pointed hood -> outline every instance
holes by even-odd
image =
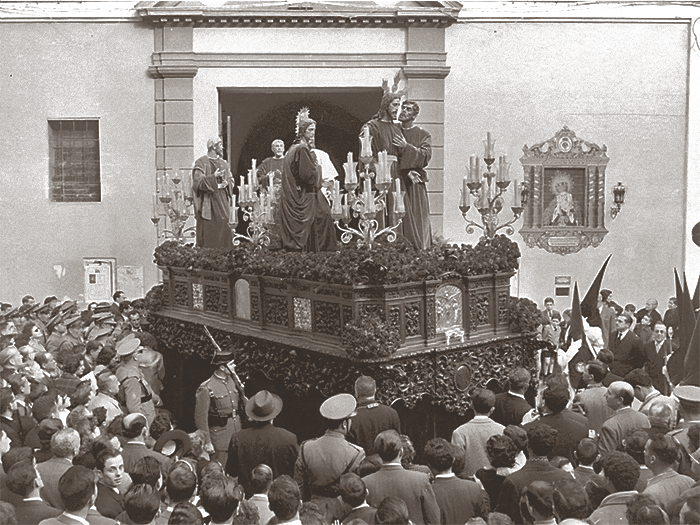
[[[604,276],[607,266],[613,254],[610,254],[603,264],[580,304],[581,312],[591,326],[595,326],[602,327],[602,323],[598,309],[598,299]]]

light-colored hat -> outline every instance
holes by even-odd
[[[140,340],[133,338],[128,339],[120,341],[116,346],[117,355],[122,356],[127,356],[133,354],[141,345]]]
[[[700,404],[700,387],[691,385],[684,385],[676,387],[673,391],[673,394],[680,400],[681,404],[688,404],[693,405]]]
[[[343,393],[331,397],[324,401],[320,408],[320,413],[322,417],[332,420],[342,420],[355,415],[355,410],[357,405],[356,400],[351,394]]]

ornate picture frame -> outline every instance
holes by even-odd
[[[597,247],[607,233],[604,223],[605,207],[605,172],[609,160],[606,147],[578,138],[572,130],[565,126],[551,138],[529,147],[525,144],[520,161],[523,167],[524,179],[531,193],[524,212],[523,226],[519,232],[529,248],[537,247],[552,253],[563,255],[575,253],[588,246]]]

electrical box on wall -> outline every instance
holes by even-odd
[[[564,296],[568,297],[570,295],[571,283],[571,276],[555,276],[555,296]]]
[[[116,290],[116,258],[84,258],[84,295],[86,303],[107,301],[110,302],[113,294]]]

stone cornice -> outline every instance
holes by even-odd
[[[318,2],[300,2],[296,4],[274,3],[241,3],[231,2],[220,7],[209,7],[196,2],[166,2],[144,1],[136,4],[136,11],[143,21],[156,25],[187,25],[221,27],[238,26],[269,27],[397,27],[419,26],[430,27],[445,27],[455,23],[462,5],[458,2],[434,2],[438,7],[421,7],[418,2],[411,2],[407,5],[393,6],[384,6],[367,2],[322,3]]]

